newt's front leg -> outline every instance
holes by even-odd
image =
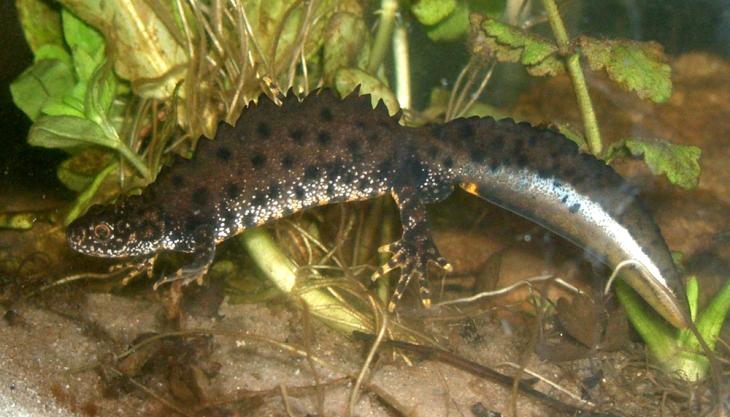
[[[428,264],[433,263],[447,272],[452,272],[452,266],[446,259],[441,256],[433,241],[428,224],[426,210],[423,204],[417,196],[416,188],[410,185],[393,188],[392,194],[398,206],[403,230],[402,238],[394,243],[380,247],[380,251],[393,253],[393,257],[385,264],[379,267],[372,277],[373,281],[391,270],[401,268],[401,274],[397,285],[388,305],[388,310],[392,312],[405,290],[409,282],[415,277],[419,283],[419,292],[422,303],[425,307],[429,307],[431,303],[428,274]]]
[[[155,289],[162,285],[178,281],[182,281],[182,285],[185,286],[195,281],[199,284],[203,284],[203,278],[208,271],[215,257],[216,245],[212,226],[204,225],[199,227],[194,232],[190,243],[191,248],[185,251],[193,254],[193,258],[190,263],[184,266],[171,275],[168,275],[161,278],[153,285]]]

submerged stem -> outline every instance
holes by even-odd
[[[381,0],[381,16],[378,29],[373,46],[371,50],[370,57],[367,69],[367,73],[375,74],[380,66],[385,56],[392,38],[391,36],[394,26],[396,13],[398,9],[398,2],[395,0]]]
[[[568,56],[566,60],[566,69],[570,76],[576,96],[579,108],[581,112],[587,144],[590,152],[596,156],[600,156],[603,150],[602,140],[598,123],[592,104],[583,72],[580,61],[580,52],[570,53],[570,40],[568,36],[567,31],[561,18],[556,4],[554,0],[542,0],[552,30],[556,40],[559,51],[562,56]]]

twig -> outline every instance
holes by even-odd
[[[514,378],[487,367],[460,357],[442,349],[399,341],[393,340],[383,341],[383,345],[398,349],[402,349],[427,356],[429,359],[445,363],[479,377],[491,380],[509,388],[516,382]],[[521,380],[517,385],[521,392],[530,397],[560,412],[570,415],[576,415],[609,417],[614,415],[589,410],[576,406],[565,403],[533,388]],[[365,334],[356,331],[355,335],[366,340],[372,340],[373,336]]]

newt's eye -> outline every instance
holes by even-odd
[[[106,223],[102,223],[94,227],[94,235],[97,240],[102,241],[106,241],[111,237],[112,233],[111,227]]]

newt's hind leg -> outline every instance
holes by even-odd
[[[392,270],[398,268],[402,269],[400,278],[388,305],[388,310],[392,312],[405,290],[409,282],[415,278],[419,283],[420,298],[425,307],[429,307],[431,303],[428,274],[428,264],[433,263],[447,272],[451,271],[452,267],[446,259],[441,256],[433,241],[427,221],[426,210],[423,204],[418,198],[414,187],[407,186],[392,190],[392,194],[399,208],[403,231],[402,238],[398,241],[380,248],[381,252],[393,252],[393,257],[373,274],[372,279],[374,280]]]

